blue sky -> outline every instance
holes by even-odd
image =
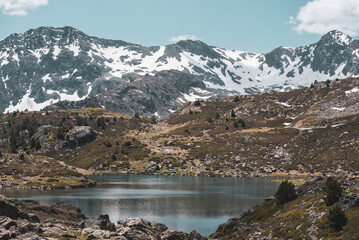
[[[151,0],[0,0],[0,40],[15,32],[20,33],[32,28],[43,26],[52,26],[57,27],[72,26],[90,35],[106,38],[122,40],[147,46],[171,44],[171,40],[181,39],[177,37],[187,35],[191,38],[200,39],[208,44],[229,49],[234,49],[258,52],[267,52],[279,46],[303,46],[318,41],[322,34],[335,28],[343,31],[353,36],[357,36],[359,29],[353,21],[357,22],[359,13],[348,13],[351,6],[359,5],[359,0],[261,0]],[[343,14],[350,15],[351,19],[342,20]],[[335,16],[328,20],[328,11]],[[341,5],[349,4],[346,9],[341,9]]]

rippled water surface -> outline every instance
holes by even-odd
[[[220,178],[198,177],[160,176],[120,175],[105,175],[92,177],[101,184],[97,187],[85,189],[30,191],[4,191],[0,193],[17,198],[35,200],[42,203],[67,202],[81,209],[86,216],[97,217],[101,214],[109,214],[112,222],[129,217],[140,217],[150,220],[162,222],[172,229],[189,232],[193,229],[206,236],[216,231],[219,224],[226,222],[228,218],[236,216],[261,202],[266,197],[274,194],[279,185],[266,178]]]

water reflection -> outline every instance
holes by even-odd
[[[29,199],[36,200],[42,203],[66,202],[78,207],[88,216],[97,217],[101,214],[109,214],[112,222],[129,217],[142,217],[150,220],[162,222],[174,229],[189,232],[194,229],[204,235],[208,235],[214,232],[218,226],[230,217],[236,216],[261,202],[264,198],[273,194],[279,185],[266,178],[218,178],[196,177],[158,176],[116,175],[94,176],[95,181],[102,182],[98,187],[86,189],[31,191],[4,191],[0,193],[22,199]]]

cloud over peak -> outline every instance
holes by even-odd
[[[176,37],[172,37],[170,40],[170,42],[174,42],[174,43],[184,40],[200,40],[199,38],[194,35],[182,34],[184,35],[180,35]]]
[[[28,14],[28,10],[36,9],[37,8],[48,4],[48,0],[0,0],[0,10],[1,10],[3,14],[14,16],[24,16]]]
[[[295,25],[296,25],[294,29],[299,32],[307,32],[317,34],[324,34],[334,29],[342,31],[346,33],[354,36],[359,35],[359,0],[314,0],[309,2],[304,6],[300,9],[298,15],[295,17],[290,17],[289,23]]]

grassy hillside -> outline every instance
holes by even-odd
[[[258,94],[232,97],[208,101],[198,101],[186,104],[166,119],[148,118],[119,114],[100,109],[90,109],[38,112],[23,112],[0,115],[0,149],[2,153],[0,165],[0,173],[7,175],[45,176],[47,171],[53,175],[64,176],[102,172],[195,175],[217,175],[236,176],[253,175],[319,174],[330,172],[353,175],[357,175],[359,168],[359,128],[359,79],[347,79],[323,83],[317,83],[310,87],[282,93],[272,91]],[[48,161],[48,165],[40,165],[40,161]],[[62,171],[61,165],[70,172]]]

